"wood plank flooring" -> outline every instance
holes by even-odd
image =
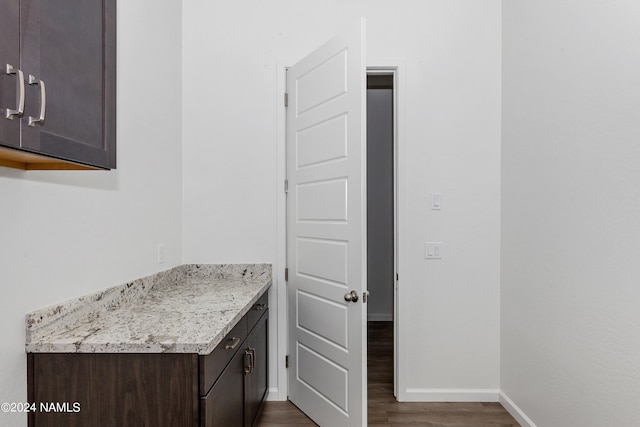
[[[393,395],[393,322],[369,322],[368,329],[368,425],[382,427],[406,426],[451,427],[518,427],[519,423],[498,403],[417,403],[397,402]],[[258,425],[260,427],[295,426],[317,425],[289,401],[285,402],[268,401]]]

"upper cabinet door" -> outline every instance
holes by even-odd
[[[20,4],[19,0],[0,0],[0,145],[19,147],[20,143],[20,119],[18,110],[21,104],[20,95],[24,83],[20,79],[19,20]]]
[[[40,0],[22,0],[20,11],[22,68],[25,81],[26,105],[22,120],[22,149],[69,161],[107,169],[115,168],[115,129],[116,27],[115,22],[116,0],[67,0],[63,3]]]

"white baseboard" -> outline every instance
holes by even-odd
[[[504,392],[500,391],[499,400],[500,402],[505,408],[516,420],[523,427],[537,427],[533,422]]]
[[[282,401],[287,399],[281,399],[279,395],[279,388],[275,387],[276,388],[269,388],[267,392],[266,400],[271,401]]]
[[[368,313],[367,318],[368,321],[392,321],[393,319],[392,314],[380,313]]]
[[[407,389],[400,395],[399,401],[412,402],[499,402],[500,389]]]
[[[535,423],[502,391],[497,389],[408,389],[399,397],[398,401],[409,402],[500,402],[504,407],[516,420],[523,427],[537,427]],[[277,387],[268,389],[266,400],[273,401],[281,401],[286,399],[280,399],[279,390]]]

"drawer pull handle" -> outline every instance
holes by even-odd
[[[14,116],[18,116],[22,115],[24,111],[25,95],[24,75],[22,71],[18,69],[15,69],[11,64],[6,64],[6,75],[16,74],[17,76],[16,94],[17,104],[16,109],[6,109],[6,119],[13,120]]]
[[[245,357],[247,357],[248,355],[249,362],[248,366],[245,366],[245,371],[244,369],[245,374],[249,374],[253,373],[255,365],[255,348],[253,348],[249,347],[249,348],[245,350]]]
[[[40,89],[40,108],[39,117],[28,116],[28,126],[34,127],[37,123],[41,124],[45,121],[46,105],[46,92],[45,85],[44,81],[38,79],[31,75],[29,75],[29,85],[39,85]]]
[[[266,304],[256,304],[254,309],[258,311],[264,310],[266,306]]]
[[[240,338],[234,337],[233,337],[231,341],[232,341],[232,344],[229,344],[225,345],[225,350],[235,349],[238,345],[240,342]]]

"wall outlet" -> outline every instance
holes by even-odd
[[[165,247],[163,243],[159,243],[157,246],[157,258],[158,264],[161,264],[165,262]]]
[[[441,242],[426,242],[425,245],[426,249],[425,256],[426,259],[441,259]]]
[[[441,193],[432,193],[431,198],[431,209],[434,210],[441,210],[442,208],[442,197]]]

